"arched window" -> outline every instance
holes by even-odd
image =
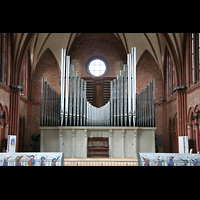
[[[7,84],[8,74],[8,34],[6,33],[0,33],[0,81],[4,83],[5,84]]]
[[[190,54],[189,52],[190,58],[190,62],[189,73],[190,73],[189,77],[189,81],[190,85],[194,84],[200,81],[200,49],[200,43],[199,41],[200,37],[200,33],[191,33],[190,36]]]
[[[24,59],[22,63],[22,68],[21,81],[21,85],[23,89],[23,91],[21,91],[21,95],[25,97],[27,96],[27,83],[28,69],[28,54],[27,54]]]
[[[169,97],[173,94],[173,90],[175,87],[175,75],[173,63],[169,52],[167,52],[167,66],[168,72],[167,70],[168,80],[168,97]]]

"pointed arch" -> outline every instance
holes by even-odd
[[[6,106],[4,106],[3,111],[5,115],[5,123],[8,123],[9,118],[8,107]]]
[[[56,66],[57,73],[58,71],[58,76],[61,77],[61,71],[59,65],[55,56],[51,50],[50,48],[47,48],[43,53],[39,59],[35,68],[35,69],[32,74],[31,83],[30,81],[31,85],[30,87],[31,89],[30,93],[32,97],[33,95],[33,83],[35,79],[35,74],[36,76],[38,66],[40,66],[40,64],[46,60],[49,60],[46,58],[50,58],[52,61],[53,62],[48,64],[52,64],[55,68]],[[45,77],[40,77],[41,79]]]
[[[166,33],[161,33],[162,36],[164,40],[166,45],[171,57],[172,61],[173,62],[175,71],[176,77],[177,82],[176,85],[181,85],[182,81],[181,79],[182,75],[181,77],[181,72],[179,60],[176,53],[174,46],[168,34]]]
[[[159,65],[158,67],[157,63],[150,52],[146,49],[140,57],[137,63],[136,68],[136,74],[137,88],[136,88],[138,93],[139,92],[152,80],[150,79],[155,79],[155,82],[156,86],[158,89],[155,94],[155,99],[158,100],[163,98],[163,90],[162,92],[163,84],[163,80],[161,74],[159,70]],[[143,81],[141,81],[139,80],[143,80]],[[145,82],[144,80],[145,79]],[[157,92],[158,91],[160,92]]]
[[[195,112],[199,112],[200,110],[200,103],[199,103],[195,106],[194,111]]]
[[[20,81],[20,74],[22,70],[22,64],[23,60],[27,53],[30,46],[31,42],[34,37],[36,33],[28,33],[28,34],[23,44],[19,57],[18,61],[16,65],[16,71],[13,70],[14,75],[13,76],[14,78],[13,83],[18,85]]]
[[[0,111],[3,111],[3,107],[1,103],[0,104]]]
[[[37,60],[37,65],[36,63],[34,70],[33,68],[32,77],[31,79],[33,80],[35,72],[35,68],[36,69],[38,64],[43,58],[46,54],[51,54],[54,58],[55,59],[57,68],[61,76],[61,71],[57,60],[55,56],[51,50],[50,48],[47,48],[40,57],[38,61]]]
[[[189,108],[188,115],[188,124],[192,124],[191,116],[192,116],[195,110],[194,106],[192,106]]]

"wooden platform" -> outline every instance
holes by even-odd
[[[64,166],[138,166],[138,162],[137,158],[64,158]]]

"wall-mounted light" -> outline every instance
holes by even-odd
[[[182,90],[186,89],[186,86],[182,85],[181,85],[178,87],[174,88],[173,92],[175,92],[177,90]]]
[[[0,115],[0,119],[5,119],[5,115]]]
[[[22,92],[23,90],[22,86],[11,84],[11,86],[9,87],[16,89],[21,89]]]
[[[191,120],[199,119],[198,118],[198,114],[198,112],[194,112],[196,115],[197,113],[197,115],[194,116],[194,115],[191,116]]]
[[[191,120],[199,119],[198,118],[198,116],[191,116]]]

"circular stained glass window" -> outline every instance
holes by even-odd
[[[89,63],[88,68],[88,69],[91,75],[96,76],[96,77],[104,75],[107,69],[106,65],[104,61],[100,59],[94,59]]]

